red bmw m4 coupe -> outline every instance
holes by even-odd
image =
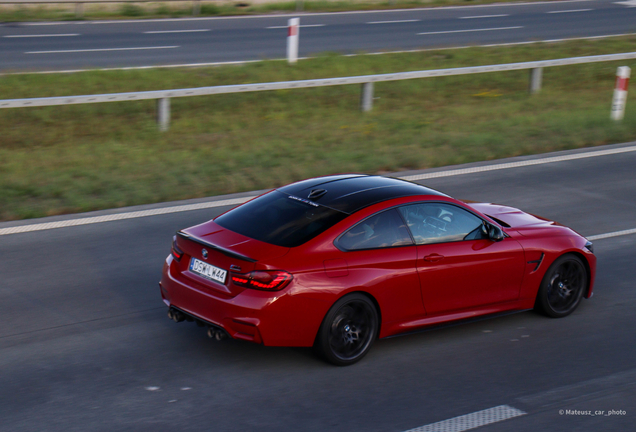
[[[209,221],[177,232],[163,268],[160,290],[170,318],[178,322],[186,320],[208,328],[209,337],[241,339],[270,346],[314,347],[325,360],[337,365],[350,365],[362,359],[375,340],[427,327],[492,314],[535,309],[550,317],[563,317],[574,311],[583,297],[591,298],[596,266],[592,243],[571,229],[507,206],[483,203],[466,203],[421,185],[382,176],[340,175],[305,180],[272,190]]]

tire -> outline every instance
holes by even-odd
[[[367,354],[378,334],[379,324],[378,313],[374,304],[369,298],[361,294],[355,293],[346,296],[337,301],[330,309],[326,315],[319,329],[314,346],[315,350],[328,362],[340,366],[352,365],[360,360]]]
[[[580,302],[584,291],[587,287],[588,279],[585,267],[581,259],[571,253],[560,257],[550,266],[543,279],[537,295],[535,306],[537,310],[548,316],[556,318],[564,317],[570,314],[576,309]]]

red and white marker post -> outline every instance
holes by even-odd
[[[292,64],[296,63],[298,58],[299,36],[299,18],[293,18],[288,20],[288,26],[287,49],[287,55],[288,63]]]
[[[628,66],[623,66],[617,68],[617,75],[616,84],[614,92],[611,113],[611,119],[617,121],[622,120],[624,116],[627,94],[628,84],[630,76],[631,70]]]

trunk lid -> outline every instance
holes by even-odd
[[[178,264],[179,272],[179,277],[188,279],[188,283],[195,283],[200,290],[205,291],[211,290],[218,294],[229,297],[233,297],[247,288],[232,285],[230,275],[232,273],[247,273],[253,271],[258,263],[285,255],[290,249],[259,241],[228,230],[211,221],[177,232],[177,247],[183,251],[184,255]],[[206,269],[212,269],[208,276],[201,275],[201,265],[195,261],[213,266]]]

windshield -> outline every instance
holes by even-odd
[[[279,246],[286,247],[296,247],[308,241],[345,218],[347,214],[320,205],[308,200],[277,191],[273,191],[223,214],[215,219],[216,223],[225,228],[251,238]]]

